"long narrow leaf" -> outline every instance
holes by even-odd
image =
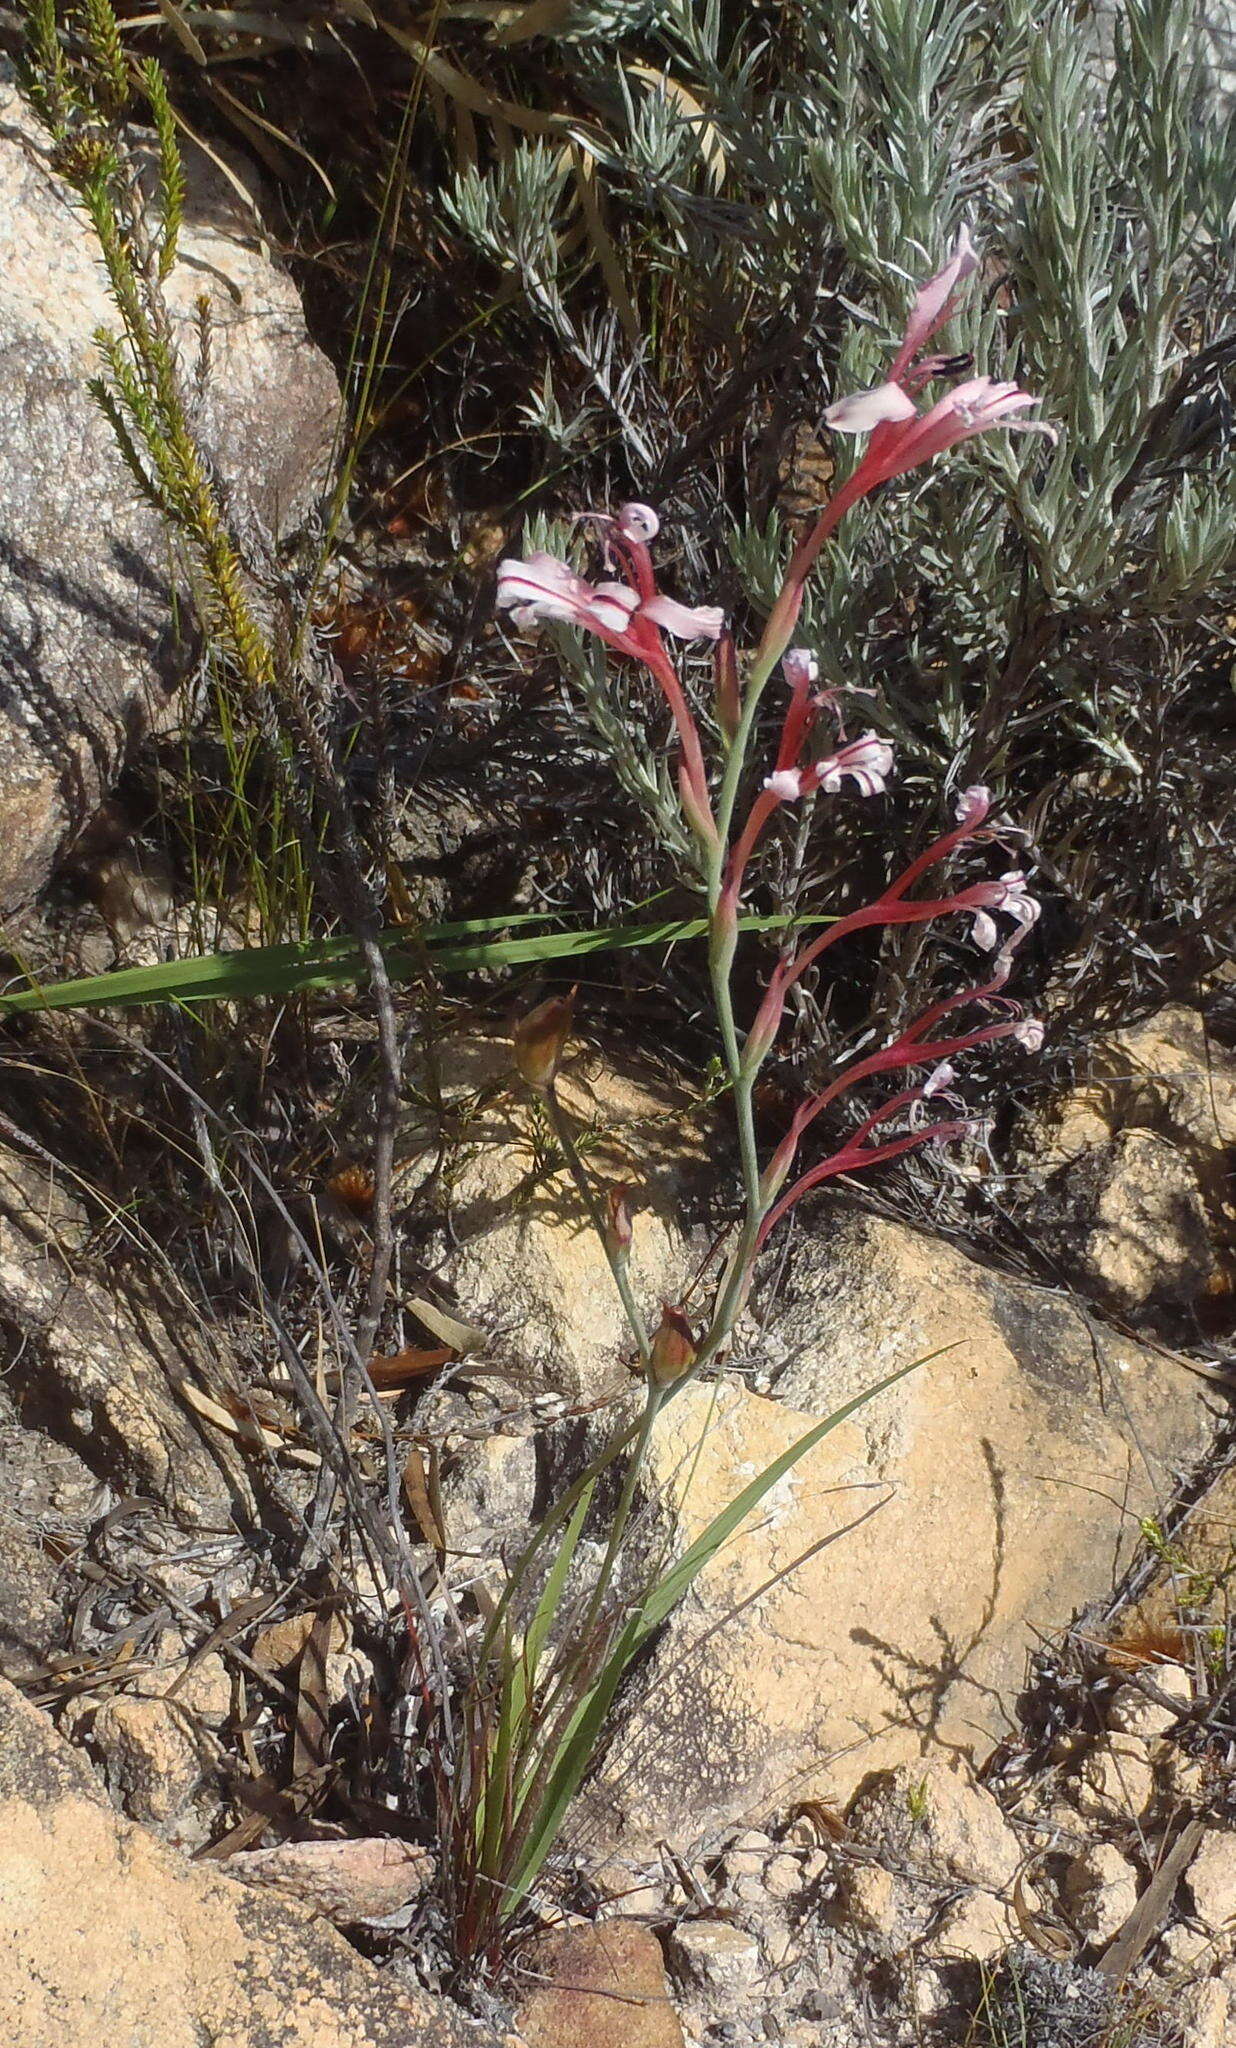
[[[364,979],[363,962],[354,940],[341,936],[298,943],[215,953],[40,986],[36,985],[0,995],[0,1018],[36,1011],[112,1006],[120,1008],[159,1002],[237,1001],[347,985]],[[413,940],[403,927],[389,928],[378,935],[388,969],[395,981],[416,981],[429,966],[434,973],[491,971],[583,956],[597,952],[674,944],[704,935],[706,920],[697,918],[542,932],[524,937],[489,939],[471,935],[510,927],[533,918],[507,917],[425,927]],[[785,920],[772,916],[741,919],[744,930],[776,930]]]
[[[772,1462],[716,1516],[683,1555],[649,1590],[623,1626],[596,1684],[583,1699],[567,1727],[548,1777],[542,1802],[504,1896],[503,1917],[511,1916],[532,1885],[560,1830],[568,1808],[596,1750],[607,1714],[622,1676],[704,1567],[770,1490],[808,1452],[867,1403],[915,1371],[956,1346],[947,1345],[906,1365],[863,1391],[808,1430]]]

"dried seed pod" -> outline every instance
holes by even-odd
[[[514,1026],[512,1037],[516,1066],[527,1085],[539,1093],[545,1093],[551,1088],[560,1067],[572,1026],[576,991],[574,987],[566,997],[553,997],[540,1004]]]
[[[690,1371],[696,1356],[696,1345],[689,1321],[681,1307],[663,1302],[661,1322],[651,1343],[650,1374],[654,1382],[661,1387],[672,1385]]]

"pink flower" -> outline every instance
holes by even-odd
[[[798,647],[789,649],[782,660],[783,673],[792,691],[805,690],[818,679],[819,669],[817,658],[809,649]]]
[[[873,732],[869,732],[817,763],[814,772],[822,788],[829,793],[836,793],[841,787],[843,778],[848,777],[853,780],[860,795],[867,797],[883,793],[894,766],[894,752],[892,746]]]
[[[525,561],[507,558],[499,565],[497,606],[511,610],[515,623],[522,628],[543,619],[562,619],[593,631],[628,652],[641,656],[645,649],[634,641],[639,622],[645,621],[682,639],[719,637],[724,623],[723,612],[711,607],[689,608],[657,594],[642,603],[638,592],[625,583],[609,581],[593,586],[559,559],[538,550]]]
[[[854,434],[869,432],[882,423],[897,423],[918,417],[918,410],[913,401],[897,383],[889,381],[870,389],[845,396],[828,407],[823,414],[824,421],[833,431]]]
[[[955,815],[959,823],[969,830],[981,824],[991,809],[992,797],[990,789],[982,785],[973,785],[964,790],[958,799],[955,809]]]
[[[992,912],[998,912],[1013,918],[1015,931],[1011,944],[1017,945],[1039,918],[1041,906],[1028,892],[1026,875],[1013,869],[994,881],[972,885],[960,894],[960,902],[974,911],[972,939],[982,950],[993,951],[998,943],[998,931]]]
[[[986,376],[972,377],[921,415],[913,399],[926,383],[950,367],[950,359],[937,357],[917,360],[926,342],[953,313],[958,287],[977,269],[979,259],[966,228],[962,228],[947,264],[918,291],[902,342],[885,382],[871,389],[842,397],[827,408],[823,419],[835,432],[872,434],[872,440],[850,486],[850,501],[966,439],[1001,424],[1042,433],[1055,442],[1056,431],[1041,421],[1013,421],[1011,415],[1039,401],[1012,382],[998,382]],[[951,366],[964,367],[965,358]]]
[[[496,602],[521,628],[542,619],[561,619],[595,633],[610,647],[642,663],[657,680],[673,719],[683,755],[678,774],[680,797],[691,828],[706,842],[716,835],[699,732],[678,673],[662,642],[662,631],[681,639],[721,639],[725,617],[718,607],[687,607],[658,593],[648,542],[659,532],[660,520],[653,507],[635,501],[621,507],[617,516],[589,514],[601,524],[607,563],[616,563],[625,579],[591,585],[562,560],[538,550],[525,561],[508,557],[499,566]]]
[[[980,257],[971,237],[968,225],[963,224],[956,237],[952,252],[941,269],[918,290],[902,344],[891,370],[892,379],[899,380],[929,339],[952,315],[957,288],[979,269]]]
[[[632,501],[620,507],[613,523],[624,538],[645,545],[655,539],[660,529],[660,517],[653,507],[637,501]]]
[[[663,595],[657,595],[639,605],[639,614],[676,638],[686,640],[705,638],[714,641],[719,639],[724,626],[724,612],[718,607],[687,607]]]
[[[803,772],[796,769],[780,769],[764,779],[763,788],[778,801],[793,801],[803,794],[805,779]]]
[[[948,1061],[942,1061],[932,1071],[922,1085],[921,1094],[923,1099],[929,1099],[948,1090],[956,1079],[956,1070]]]
[[[861,460],[834,494],[809,532],[800,540],[761,641],[761,651],[779,652],[790,641],[801,609],[806,581],[823,545],[849,510],[881,484],[969,437],[998,425],[1014,425],[1056,438],[1055,430],[1040,422],[1017,421],[1010,416],[1037,401],[1014,385],[984,377],[972,378],[922,415],[914,400],[930,379],[970,368],[969,357],[921,356],[924,346],[952,314],[959,287],[975,272],[979,260],[967,230],[963,228],[945,265],[918,290],[903,339],[884,381],[870,390],[840,397],[824,412],[825,421],[837,431],[871,435]]]

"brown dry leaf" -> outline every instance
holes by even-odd
[[[534,37],[554,33],[568,17],[575,0],[529,0],[527,5],[501,9],[486,40],[501,47],[507,47]]]
[[[430,1446],[428,1469],[420,1447],[414,1443],[411,1449],[402,1474],[403,1489],[411,1511],[423,1537],[441,1560],[445,1556],[447,1541],[441,1517],[435,1504],[437,1491],[436,1451]]]
[[[428,1349],[406,1346],[394,1355],[373,1355],[368,1368],[369,1376],[376,1391],[398,1390],[415,1380],[422,1379],[452,1360],[457,1354],[449,1345]]]
[[[253,1661],[266,1670],[274,1672],[285,1671],[300,1659],[318,1617],[313,1610],[282,1617],[259,1631],[253,1643],[251,1653]],[[341,1650],[347,1643],[347,1628],[342,1616],[334,1615],[327,1653]]]
[[[457,1319],[423,1297],[407,1297],[406,1306],[441,1343],[449,1346],[462,1357],[484,1348],[488,1341],[487,1333],[481,1329]]]
[[[424,1893],[433,1877],[433,1858],[429,1850],[387,1837],[365,1838],[291,1843],[234,1854],[225,1860],[228,1873],[250,1884],[273,1886],[294,1893],[341,1926],[385,1918]]]
[[[197,65],[204,66],[209,62],[204,48],[193,30],[173,0],[156,0],[156,4],[176,39]]]
[[[267,1450],[276,1450],[295,1463],[316,1468],[320,1461],[317,1452],[287,1444],[282,1434],[255,1421],[250,1415],[234,1416],[224,1406],[185,1381],[178,1388],[180,1395],[200,1417],[235,1439],[257,1445]]]
[[[331,1650],[339,1617],[330,1602],[324,1602],[316,1614],[301,1656],[298,1672],[298,1693],[293,1745],[292,1769],[293,1785],[295,1791],[324,1789],[324,1781],[330,1767],[330,1704],[327,1681],[327,1659]]]

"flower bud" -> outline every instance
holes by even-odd
[[[546,1093],[556,1078],[571,1030],[577,990],[573,988],[566,997],[553,997],[540,1004],[515,1024],[512,1034],[515,1062],[521,1076],[530,1088],[540,1093]]]
[[[663,1303],[661,1322],[652,1341],[650,1360],[650,1377],[659,1388],[672,1385],[688,1373],[696,1358],[696,1345],[687,1317],[680,1307]]]
[[[631,1211],[629,1204],[630,1189],[623,1184],[608,1188],[606,1199],[606,1217],[605,1236],[606,1246],[612,1258],[625,1263],[628,1257],[633,1235]]]

